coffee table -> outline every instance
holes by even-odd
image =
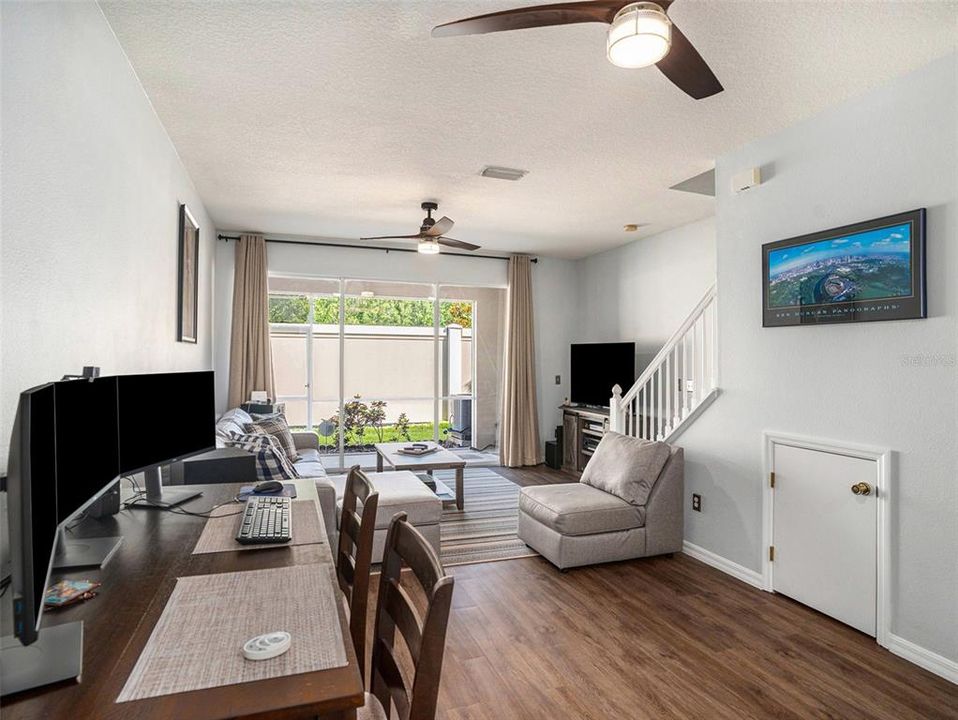
[[[374,444],[377,455],[377,472],[383,472],[386,463],[394,470],[409,470],[413,472],[431,472],[435,470],[448,469],[455,469],[455,498],[457,509],[463,509],[464,501],[464,493],[463,484],[466,461],[457,455],[447,450],[440,448],[434,452],[421,456],[406,455],[397,451],[410,443],[395,442]]]

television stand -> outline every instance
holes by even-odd
[[[162,476],[160,466],[145,471],[146,495],[138,499],[129,507],[138,508],[157,508],[164,509],[176,506],[202,495],[201,491],[178,489],[164,488],[162,484]]]
[[[591,407],[571,405],[559,406],[563,413],[562,468],[582,473],[598,443],[609,428],[610,413],[608,408]]]

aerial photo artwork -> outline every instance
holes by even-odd
[[[911,225],[906,224],[770,251],[768,268],[769,278],[768,304],[771,308],[903,297],[911,296]]]

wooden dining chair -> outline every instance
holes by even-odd
[[[357,720],[385,720],[391,717],[391,707],[395,707],[399,720],[433,720],[435,716],[443,658],[447,626],[454,584],[454,578],[445,574],[434,548],[417,529],[407,521],[406,513],[399,513],[392,519],[387,535],[382,563],[373,639],[371,674],[371,693],[367,693],[365,705],[357,711]],[[401,574],[404,566],[410,568],[425,597],[425,609],[421,616],[408,591],[401,585]],[[400,666],[402,662],[398,653],[395,632],[397,627],[412,661],[411,687],[407,687]]]
[[[370,569],[379,495],[358,465],[352,467],[347,477],[339,525],[339,539],[336,563],[336,571],[340,588],[344,594],[349,608],[350,633],[362,676],[365,683],[365,648]],[[361,516],[357,511],[357,505],[362,502]]]

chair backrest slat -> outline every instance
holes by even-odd
[[[405,686],[398,662],[394,654],[392,646],[388,644],[381,637],[374,640],[373,653],[377,660],[372,669],[372,684],[374,688],[379,688],[381,693],[385,688],[385,696],[377,696],[384,708],[388,708],[390,699],[402,719],[408,717],[410,704],[408,691]]]
[[[340,533],[346,533],[348,537],[352,540],[354,544],[360,539],[361,521],[362,520],[354,510],[347,512],[344,507],[340,517]]]
[[[410,652],[414,663],[418,662],[419,658],[422,639],[422,628],[424,623],[407,591],[393,579],[383,580],[388,586],[383,596],[386,604],[385,610],[388,614],[400,632]]]
[[[346,596],[350,601],[355,578],[356,570],[356,566],[354,558],[350,554],[340,551],[338,561],[337,571],[340,587],[343,592]]]
[[[398,535],[397,542],[397,550],[399,554],[416,575],[419,582],[427,593],[431,592],[433,588],[442,576],[444,572],[435,555],[435,551],[429,543],[421,543],[410,533],[403,532]],[[431,562],[435,557],[436,563]]]
[[[361,674],[365,679],[365,654],[366,622],[369,588],[369,579],[376,515],[378,508],[378,495],[369,479],[358,466],[354,466],[347,477],[340,519],[339,543],[337,555],[337,580],[349,603],[350,613],[350,633],[360,667]],[[358,503],[362,503],[362,514],[358,514],[356,510]]]
[[[433,720],[435,716],[448,620],[454,583],[453,578],[445,574],[435,550],[415,527],[406,521],[406,513],[398,513],[391,522],[384,550],[373,642],[371,690],[389,715],[393,705],[400,720]],[[412,687],[406,686],[395,656],[395,631],[398,627],[414,664]],[[425,615],[420,615],[411,597],[400,582],[403,566],[410,568],[424,591],[426,599]]]

